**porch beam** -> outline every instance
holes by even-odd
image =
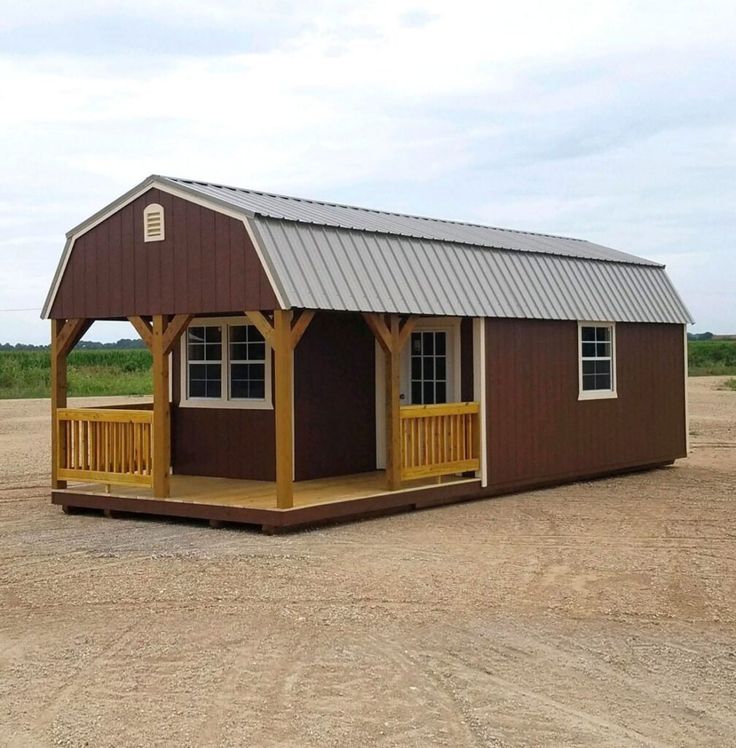
[[[415,327],[419,317],[414,316],[410,316],[405,319],[400,328],[398,340],[399,353],[401,351],[408,340]]]
[[[308,310],[304,309],[293,324],[291,328],[291,343],[292,349],[295,349],[298,345],[302,337],[308,328],[314,317],[316,312],[313,310]]]
[[[391,350],[391,339],[389,330],[384,319],[383,315],[376,313],[363,312],[362,316],[378,341],[384,351],[387,352]]]
[[[58,333],[57,342],[59,354],[66,356],[72,349],[92,324],[92,320],[80,318],[74,319],[67,319]]]
[[[255,326],[274,351],[276,350],[278,342],[276,338],[274,327],[260,311],[245,311],[244,313],[249,322]]]
[[[140,316],[132,316],[127,319],[135,329],[149,350],[152,348],[152,329],[150,324]]]
[[[152,341],[151,350],[153,358],[153,442],[152,446],[153,458],[152,468],[153,476],[153,496],[159,498],[169,497],[169,476],[171,457],[170,413],[169,392],[169,362],[165,339],[166,321],[163,315],[154,315],[152,322]]]
[[[165,328],[163,341],[165,353],[168,355],[173,349],[183,333],[193,318],[192,314],[177,314],[171,318]]]
[[[293,507],[293,473],[294,469],[293,452],[293,355],[291,319],[292,311],[274,310],[273,344],[275,363],[275,423],[276,455],[276,498],[277,508],[283,509]]]

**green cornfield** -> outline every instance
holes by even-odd
[[[152,393],[151,356],[150,351],[143,349],[124,350],[102,349],[72,351],[68,359],[68,395],[73,396],[123,395],[146,395]],[[42,398],[50,396],[50,355],[48,351],[22,351],[0,351],[0,399],[17,398]]]
[[[688,342],[688,363],[690,376],[717,375],[736,375],[736,340],[700,340]]]

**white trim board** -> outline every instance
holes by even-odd
[[[42,310],[41,318],[47,319],[55,301],[76,240],[151,189],[157,189],[168,194],[220,213],[242,222],[255,250],[281,309],[291,308],[286,299],[283,289],[278,285],[270,258],[248,219],[254,217],[249,211],[237,209],[217,199],[204,197],[194,190],[189,190],[181,185],[171,183],[164,177],[154,176],[148,178],[131,190],[99,211],[67,233],[67,239],[53,281]]]

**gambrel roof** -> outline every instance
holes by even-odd
[[[464,222],[432,219],[155,175],[69,232],[65,254],[70,253],[75,238],[152,186],[243,219],[282,307],[462,316],[680,323],[693,321],[661,264],[579,239],[483,226]],[[64,257],[43,311],[47,317],[65,262]]]

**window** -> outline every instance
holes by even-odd
[[[160,204],[152,203],[145,207],[143,213],[144,237],[144,242],[161,241],[165,239],[164,212],[163,208]]]
[[[447,361],[447,331],[418,331],[411,334],[410,357],[410,370],[411,404],[425,404],[446,403],[448,386]]]
[[[595,399],[616,397],[615,343],[615,327],[613,323],[578,323],[579,370],[579,399]]]
[[[271,352],[263,337],[254,326],[244,323],[242,319],[198,320],[188,328],[182,339],[182,406],[217,407],[271,408],[271,388],[270,384]]]

